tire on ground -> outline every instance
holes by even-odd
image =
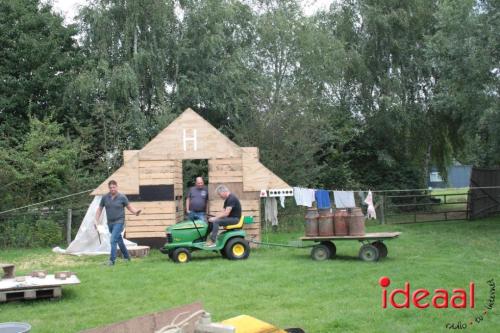
[[[378,261],[379,257],[380,257],[378,249],[374,245],[370,244],[364,244],[360,249],[359,254],[359,258],[363,260],[363,261],[372,262]]]
[[[250,254],[250,247],[247,241],[241,237],[232,238],[228,240],[223,250],[227,258],[231,260],[240,260],[248,258]]]
[[[319,244],[314,246],[311,251],[311,257],[313,260],[320,261],[327,260],[327,259],[331,258],[331,253],[329,247],[323,244]]]
[[[330,251],[330,259],[333,259],[336,255],[336,247],[334,243],[330,241],[322,241],[320,244],[324,245],[328,247]]]
[[[172,251],[172,258],[174,262],[179,263],[186,263],[190,261],[191,259],[191,254],[188,248],[178,248]]]
[[[386,244],[381,241],[376,241],[371,244],[376,247],[379,251],[379,256],[380,258],[384,258],[387,257],[388,253],[388,250]]]

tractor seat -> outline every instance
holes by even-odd
[[[233,225],[225,226],[224,228],[225,230],[240,229],[243,227],[244,223],[244,216],[242,215],[238,223]]]

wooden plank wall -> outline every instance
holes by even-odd
[[[193,159],[235,158],[241,158],[241,148],[224,135],[199,115],[191,109],[187,109],[166,128],[162,131],[141,150],[140,155],[141,159],[158,159],[158,157],[180,160]],[[196,136],[196,147],[194,142]]]
[[[183,196],[183,164],[182,160],[175,160],[174,173],[175,171],[174,178],[174,194],[176,198],[176,222],[181,222],[184,218],[184,205],[185,199]]]
[[[165,237],[165,229],[166,227],[175,223],[176,216],[175,211],[175,201],[153,201],[151,202],[132,202],[132,204],[135,208],[143,210],[140,216],[135,216],[126,210],[126,237],[131,239],[136,238]]]
[[[243,173],[242,158],[234,158],[232,159],[213,159],[208,161],[209,177],[209,183],[243,183]]]
[[[167,202],[163,201],[151,202],[132,202],[134,206],[144,210],[138,218],[127,211],[126,220],[126,237],[131,239],[142,238],[165,237],[165,227],[183,220],[184,216],[184,207],[182,165],[182,160],[139,160],[139,177],[140,185],[174,185],[174,194],[176,200]],[[241,158],[229,158],[227,159],[213,159],[208,161],[209,169],[209,210],[214,215],[223,209],[223,200],[215,194],[216,187],[221,184],[226,185],[241,201],[243,215],[254,216],[254,224],[244,225],[249,239],[260,241],[261,229],[260,197],[258,191],[243,191],[243,167]]]
[[[176,208],[176,201],[153,201],[151,202],[132,202],[133,207],[143,210],[140,216],[136,216],[126,211],[126,237],[131,239],[140,238],[165,237],[165,228],[169,225],[175,224],[177,219]],[[174,193],[179,187],[178,176],[179,168],[179,161],[175,160],[139,160],[139,185],[174,185]],[[180,187],[182,192],[182,160],[181,162],[180,173]]]
[[[176,168],[176,161],[172,160],[139,160],[139,185],[169,185],[174,184]]]

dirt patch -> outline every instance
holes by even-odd
[[[41,255],[33,255],[29,257],[15,263],[17,271],[30,271],[39,269],[56,268],[56,269],[63,268],[77,267],[86,266],[92,263],[84,258],[67,255],[56,254],[52,253],[49,253]]]

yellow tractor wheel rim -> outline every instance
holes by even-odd
[[[232,249],[233,254],[236,256],[242,256],[244,254],[245,250],[244,246],[241,244],[235,244]]]
[[[186,253],[182,252],[178,254],[178,261],[183,263],[187,261],[188,257]]]

